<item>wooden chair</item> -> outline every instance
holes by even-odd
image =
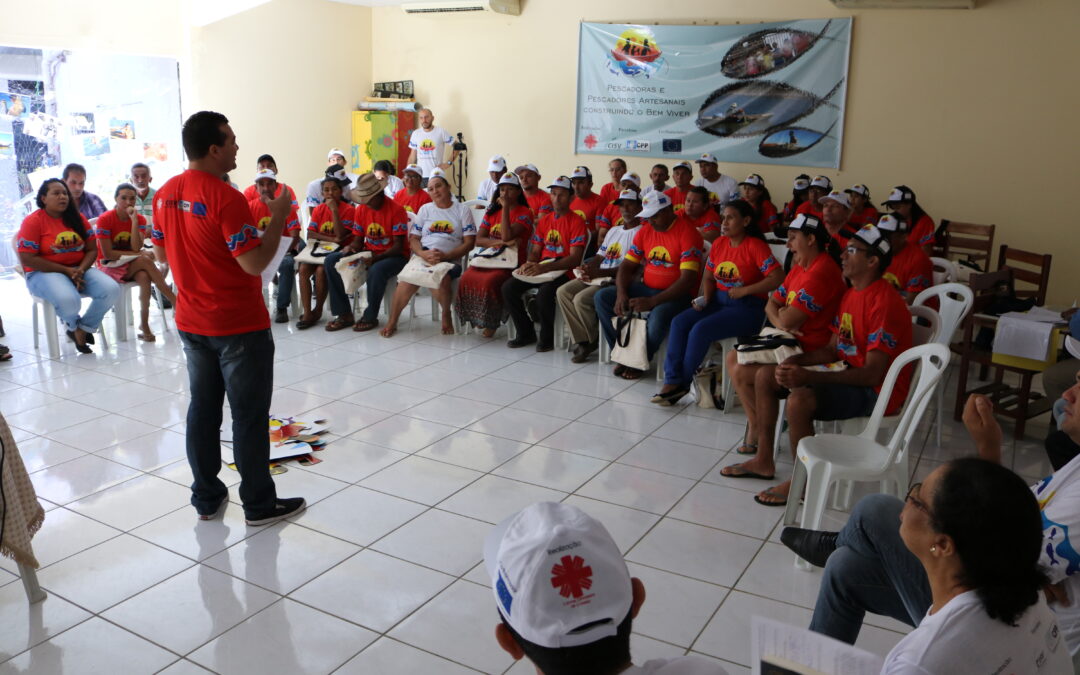
[[[980,327],[992,327],[996,325],[996,318],[982,313],[993,301],[997,292],[1002,284],[1007,285],[1008,291],[1013,292],[1013,269],[1007,267],[994,272],[972,275],[969,284],[974,294],[971,312],[963,322],[963,336],[960,342],[951,345],[952,351],[960,355],[959,377],[954,412],[954,420],[961,421],[965,403],[969,395],[975,393],[987,395],[993,403],[995,413],[1014,420],[1014,438],[1022,439],[1027,419],[1049,412],[1053,403],[1042,394],[1031,390],[1032,379],[1041,371],[1017,366],[994,363],[991,349],[980,348],[975,343],[975,330]],[[967,384],[971,364],[980,364],[983,378],[989,367],[994,369],[994,378],[990,383],[969,389]],[[1020,387],[1013,387],[1003,382],[1005,372],[1016,373],[1020,378]]]
[[[944,240],[941,244],[941,257],[951,259],[966,259],[978,265],[983,270],[990,271],[993,243],[996,225],[984,225],[960,222],[943,219],[940,229],[944,231]]]
[[[1014,282],[1021,282],[1034,286],[1034,288],[1017,288],[1014,291],[1017,298],[1034,297],[1037,306],[1045,305],[1052,255],[1050,254],[1038,254],[1010,247],[1004,244],[1000,248],[997,270],[1011,269]]]

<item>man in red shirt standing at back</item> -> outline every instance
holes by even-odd
[[[187,417],[186,449],[194,477],[191,501],[203,521],[214,518],[228,499],[228,490],[217,474],[221,471],[220,430],[224,397],[228,395],[233,420],[234,458],[241,477],[239,492],[247,525],[266,525],[291,515],[307,506],[303,498],[279,499],[269,469],[269,412],[273,383],[274,344],[262,295],[261,274],[275,256],[292,204],[287,188],[267,203],[272,215],[261,239],[244,196],[221,180],[221,176],[236,168],[237,142],[225,115],[202,110],[185,121],[181,137],[190,168],[165,183],[155,194],[152,238],[157,257],[170,263],[178,292],[174,318],[185,349],[190,383],[190,401]]]

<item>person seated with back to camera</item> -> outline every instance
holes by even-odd
[[[291,239],[289,247],[278,266],[274,321],[280,323],[288,323],[288,309],[296,282],[295,257],[304,245],[300,236],[301,228],[297,206],[294,199],[291,211],[285,223],[282,236]],[[279,196],[284,188],[292,194],[291,188],[277,181],[276,173],[268,168],[259,171],[254,179],[255,196],[248,200],[248,206],[261,237],[272,218],[272,214],[267,202]]]
[[[308,241],[316,240],[339,244],[347,244],[352,238],[353,220],[355,213],[355,207],[345,199],[343,191],[351,183],[344,175],[344,171],[330,169],[322,182],[323,202],[314,208],[308,227]],[[323,265],[302,262],[299,267],[300,299],[303,310],[303,314],[296,327],[301,330],[314,326],[322,317],[323,306],[327,295],[325,260]],[[312,284],[314,280],[315,304],[312,308]]]
[[[644,223],[635,235],[630,248],[617,270],[615,284],[605,287],[594,295],[594,304],[604,338],[610,347],[615,344],[616,334],[613,317],[647,312],[646,349],[650,362],[667,335],[672,323],[672,318],[687,307],[701,275],[703,241],[700,234],[683,216],[676,216],[670,198],[661,193],[654,193],[642,201],[642,209],[637,215]],[[612,374],[629,380],[640,379],[643,371],[617,363]]]
[[[891,262],[883,277],[896,288],[904,298],[907,304],[911,305],[918,294],[933,284],[933,263],[927,255],[920,247],[909,243],[907,230],[909,225],[901,219],[898,214],[884,214],[877,222],[878,229],[886,234],[892,248],[892,257]]]
[[[136,337],[141,341],[154,342],[156,338],[149,325],[149,307],[152,283],[169,303],[174,303],[176,298],[154,261],[153,252],[143,250],[143,243],[150,233],[145,218],[137,213],[135,186],[123,182],[115,189],[115,207],[99,216],[93,228],[93,237],[98,248],[97,268],[118,283],[132,281],[140,285],[140,331]],[[137,255],[135,259],[119,266],[108,267],[103,263],[117,260],[124,255]]]
[[[664,406],[672,406],[689,392],[693,376],[714,342],[725,338],[758,334],[765,317],[765,305],[769,294],[778,287],[783,279],[783,272],[754,222],[756,215],[749,203],[739,199],[728,202],[722,209],[722,236],[711,245],[704,277],[701,282],[701,296],[672,320],[664,366],[664,384],[659,393],[652,398],[652,402]]]
[[[433,168],[428,178],[428,189],[433,201],[421,207],[411,227],[409,238],[410,251],[413,256],[418,256],[429,265],[447,262],[452,264],[452,268],[443,278],[434,295],[441,308],[442,325],[441,330],[444,335],[450,335],[454,333],[451,311],[452,291],[452,280],[462,276],[461,260],[474,246],[476,238],[476,226],[470,209],[460,202],[454,200],[445,172],[439,168]],[[393,298],[388,322],[380,331],[380,335],[389,338],[395,334],[400,314],[420,287],[399,280]]]
[[[621,209],[620,224],[609,229],[596,255],[574,270],[576,278],[560,287],[556,295],[569,329],[573,346],[572,363],[584,363],[599,345],[599,334],[594,299],[603,286],[587,283],[593,280],[606,278],[613,281],[626,254],[630,249],[641,224],[637,216],[641,209],[641,199],[636,191],[626,189],[614,203]]]
[[[511,348],[519,348],[535,343],[537,352],[551,351],[554,347],[554,327],[557,289],[573,277],[572,270],[581,263],[587,243],[588,235],[584,220],[569,209],[573,189],[569,177],[560,176],[549,185],[551,211],[538,219],[531,240],[526,262],[517,271],[520,275],[533,276],[547,272],[560,271],[564,272],[551,280],[538,284],[534,284],[511,277],[504,282],[501,289],[503,300],[517,333],[506,345]],[[536,301],[540,322],[539,336],[525,307],[524,294],[532,288],[537,289]]]
[[[793,255],[793,265],[783,282],[772,294],[766,307],[766,316],[772,327],[789,332],[796,337],[803,352],[812,352],[828,344],[832,338],[831,327],[846,285],[835,259],[839,254],[831,237],[820,220],[813,216],[798,215],[787,229],[787,246]],[[736,450],[739,455],[755,455],[745,462],[722,468],[721,474],[727,477],[773,479],[775,473],[774,454],[774,437],[779,408],[779,397],[784,391],[775,378],[776,364],[739,364],[736,350],[730,350],[725,357],[733,385],[747,416],[747,427],[743,444]]]
[[[702,236],[704,241],[711,245],[721,234],[722,229],[720,216],[711,205],[708,192],[704,187],[695,186],[686,191],[681,217],[685,218]]]
[[[573,505],[540,501],[503,520],[485,538],[483,555],[500,621],[495,628],[495,638],[501,648],[517,660],[528,658],[538,675],[727,675],[723,667],[695,656],[655,659],[636,666],[632,661],[630,649],[632,626],[647,597],[642,580],[631,577],[620,550],[603,525]]]
[[[923,482],[912,485],[904,501],[882,493],[861,498],[839,533],[787,527],[781,533],[782,542],[801,557],[824,571],[809,629],[854,644],[867,612],[888,616],[916,628],[893,649],[886,662],[886,673],[1069,673],[1080,665],[1080,512],[1080,457],[1076,457],[1028,489],[1020,478],[1001,466],[1002,432],[987,396],[972,394],[964,406],[963,421],[976,446],[978,457],[955,460],[935,469]],[[1080,376],[1066,393],[1061,429],[1080,443]]]
[[[401,271],[407,262],[409,254],[406,244],[409,223],[406,211],[385,194],[386,184],[372,172],[359,176],[355,187],[350,190],[350,198],[356,205],[353,216],[352,240],[339,250],[326,256],[324,265],[332,314],[336,317],[325,326],[325,330],[332,332],[352,326],[357,333],[377,328],[379,311],[388,282]],[[369,251],[372,257],[361,259],[367,268],[365,281],[367,305],[359,322],[355,322],[351,303],[336,265],[342,258],[360,251]]]
[[[498,192],[493,195],[477,233],[476,245],[481,248],[515,246],[518,267],[525,264],[533,228],[534,215],[525,198],[516,174],[505,172],[499,179]],[[483,337],[491,338],[506,316],[501,290],[504,283],[511,278],[512,270],[503,268],[489,268],[472,265],[464,272],[459,280],[455,303],[455,308],[462,323],[470,324],[482,330]]]
[[[776,367],[775,375],[777,384],[788,391],[786,411],[791,447],[796,451],[802,438],[814,435],[814,420],[830,421],[867,417],[872,413],[882,384],[893,360],[912,345],[912,319],[906,304],[897,291],[883,277],[891,259],[889,242],[874,225],[866,225],[853,235],[841,256],[841,265],[844,277],[851,286],[844,292],[832,326],[833,335],[829,343],[819,349],[790,357]],[[911,367],[903,369],[896,380],[886,410],[886,415],[896,415],[907,397],[912,373]],[[755,502],[769,506],[786,505],[791,480],[755,494]],[[830,369],[823,371],[806,367],[843,362],[846,367],[841,370]]]
[[[410,164],[402,171],[402,179],[404,187],[395,194],[393,199],[409,214],[416,214],[422,206],[432,201],[431,196],[422,186],[423,170],[419,165]]]

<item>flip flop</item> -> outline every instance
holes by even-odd
[[[740,464],[734,464],[721,469],[720,475],[726,477],[739,479],[744,478],[749,478],[767,480],[775,479],[775,475],[766,475],[747,470]],[[739,473],[724,473],[729,470],[734,470]]]
[[[147,342],[156,342],[156,336],[151,333],[144,333],[140,332],[137,336],[137,339]]]
[[[680,399],[689,394],[690,390],[688,387],[679,387],[666,393],[659,394],[652,399],[652,402],[664,407],[670,407],[677,403]]]
[[[742,455],[757,455],[758,444],[751,444],[743,443],[737,450],[737,454]],[[744,451],[744,448],[750,448],[749,452]]]
[[[348,319],[336,318],[326,324],[325,330],[331,332],[338,331],[353,326],[355,322],[353,319]]]
[[[763,491],[763,493],[754,495],[754,500],[758,503],[767,506],[786,506],[787,502],[787,496],[779,493],[775,491],[775,488],[771,487]],[[761,498],[761,494],[765,494],[775,498],[779,498],[784,501],[766,501]]]
[[[621,374],[622,379],[629,380],[638,380],[644,375],[644,371],[638,370],[634,368],[626,367],[624,371]]]
[[[621,377],[627,369],[627,367],[621,364],[617,364],[613,370],[613,375]]]
[[[314,320],[304,320],[302,319],[296,322],[296,328],[299,330],[304,330],[309,328],[315,325],[316,321]]]
[[[353,332],[364,332],[372,330],[379,326],[379,322],[361,321],[356,323],[353,327]]]

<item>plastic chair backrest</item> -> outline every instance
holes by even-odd
[[[489,204],[486,200],[475,199],[464,202],[464,205],[469,208],[473,218],[475,227],[479,229]]]
[[[937,311],[921,305],[909,307],[913,322],[913,346],[931,343],[939,341],[942,321]],[[930,324],[923,326],[923,322]]]
[[[18,247],[18,231],[11,239],[11,247],[16,257],[16,263],[13,267],[17,274],[21,277],[25,278],[26,274],[19,258]]]
[[[931,257],[930,259],[933,265],[933,280],[935,285],[945,283],[956,282],[959,274],[955,263],[945,258],[937,257]]]
[[[970,310],[974,301],[974,293],[969,286],[958,283],[948,283],[933,286],[924,290],[917,295],[913,302],[913,307],[924,305],[931,298],[938,298],[939,304],[940,328],[936,341],[945,344],[949,343],[956,330]]]

